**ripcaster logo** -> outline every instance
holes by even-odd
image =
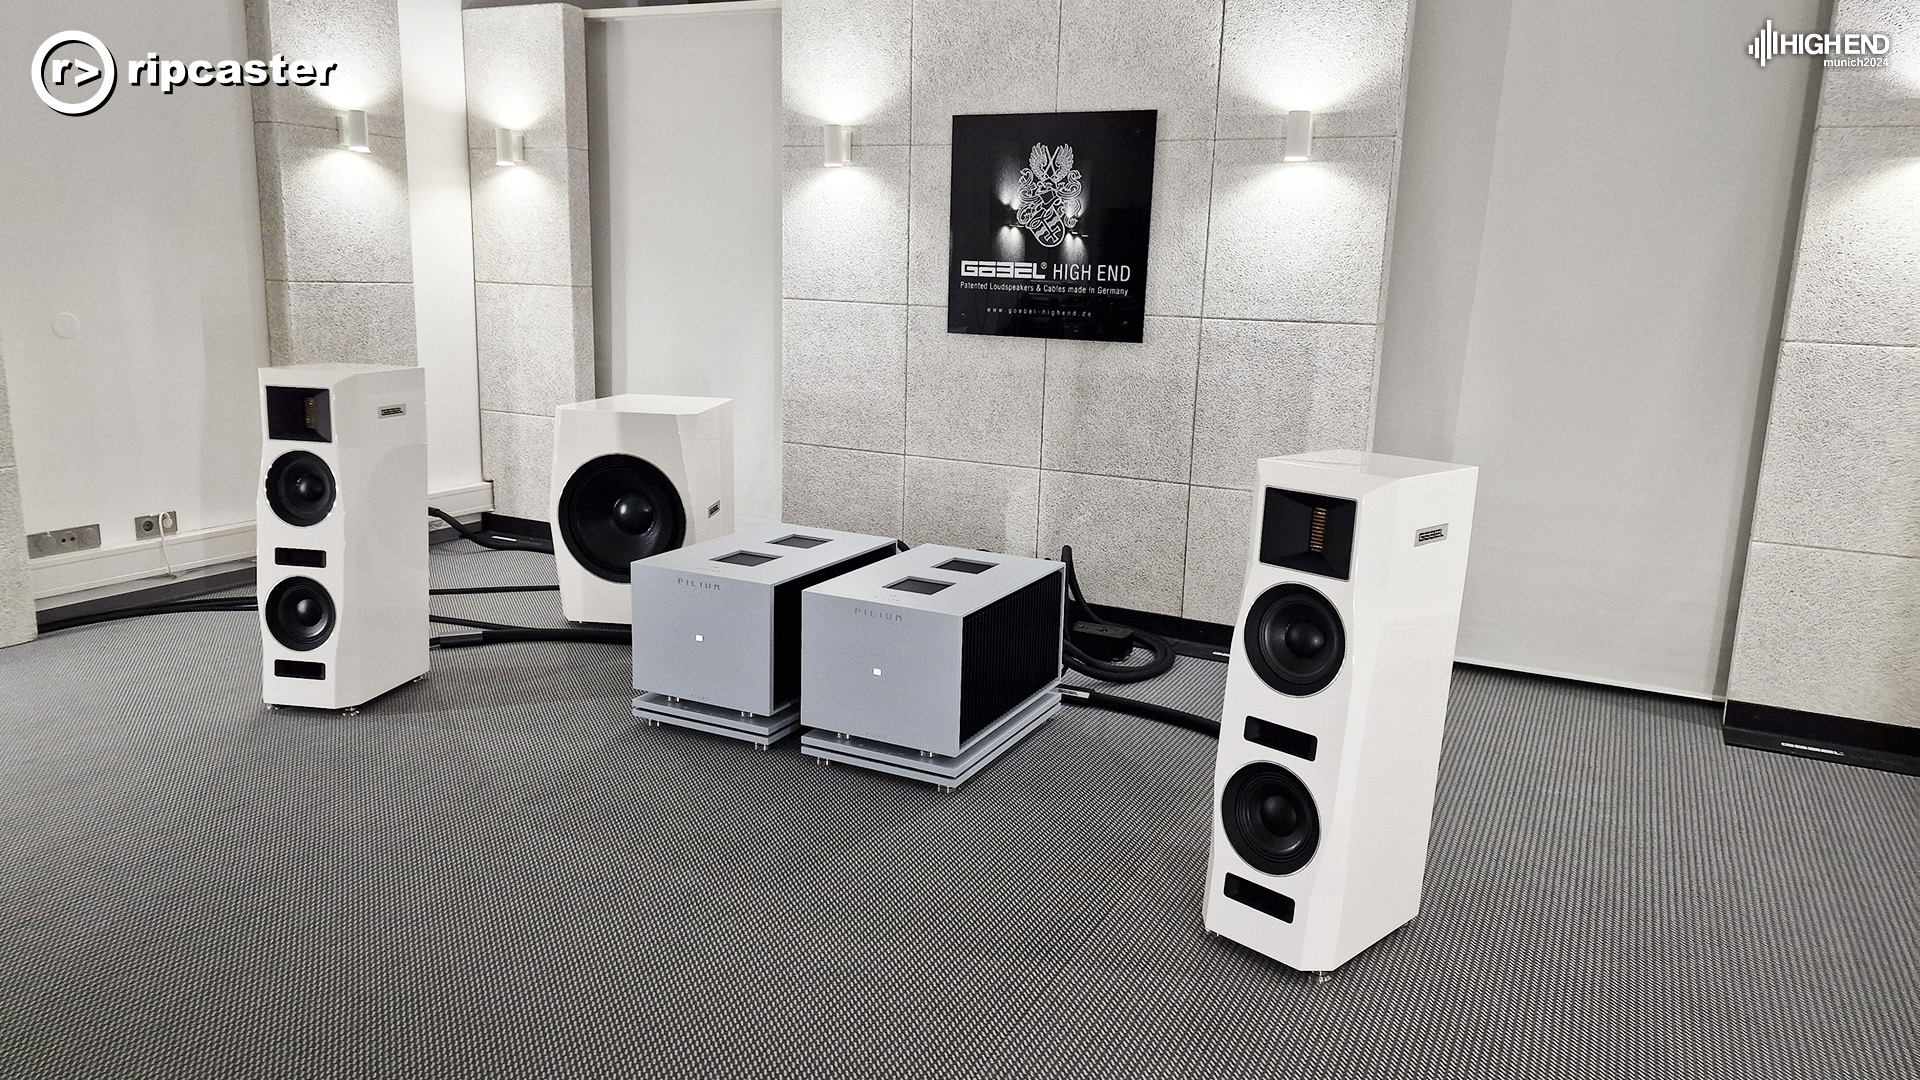
[[[1043,247],[1056,248],[1063,242],[1067,234],[1079,221],[1083,188],[1081,172],[1073,168],[1074,152],[1070,144],[1063,144],[1052,152],[1043,143],[1032,146],[1028,167],[1022,170],[1019,177],[1020,204],[1017,220]]]
[[[676,577],[676,584],[691,588],[716,591],[720,589],[720,585],[716,583],[697,579],[690,579],[683,577]]]

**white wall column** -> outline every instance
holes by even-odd
[[[271,363],[276,365],[333,362],[415,364],[417,357],[397,0],[347,0],[328,4],[291,0],[245,0],[248,43],[251,56],[328,57],[338,63],[325,86],[258,86],[253,95]],[[370,152],[360,154],[340,147],[340,114],[358,110],[366,113]]]
[[[548,518],[554,415],[557,406],[595,396],[584,24],[580,9],[561,3],[468,10],[463,13],[470,161],[482,451],[485,476],[494,483],[495,509],[506,515],[539,521]],[[520,133],[525,162],[507,167],[497,164],[496,142],[501,129]]]
[[[1920,304],[1920,64],[1912,35],[1896,36],[1891,67],[1825,69],[1787,320],[1774,385],[1727,693],[1730,701],[1920,728]],[[1840,0],[1834,18],[1834,32],[1873,32],[1914,25],[1911,5],[1900,0]]]
[[[0,648],[35,638],[35,607],[27,575],[25,530],[23,522],[21,495],[7,395],[4,363],[0,361]]]

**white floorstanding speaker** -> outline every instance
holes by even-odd
[[[1205,899],[1205,927],[1301,971],[1330,972],[1411,919],[1418,912],[1471,529],[1477,468],[1383,455],[1339,451],[1260,460],[1249,566],[1228,673],[1213,788],[1212,840]]]
[[[631,624],[630,567],[633,562],[690,544],[724,536],[734,531],[732,399],[629,394],[560,406],[556,414],[551,517],[563,613],[571,621]]]
[[[263,664],[263,698],[268,704],[333,709],[354,708],[428,672],[428,593],[427,449],[424,370],[417,367],[329,364],[262,369],[263,479],[257,498],[257,572]]]

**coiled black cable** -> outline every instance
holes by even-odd
[[[1072,608],[1077,608],[1081,620],[1130,630],[1136,643],[1152,653],[1146,663],[1120,664],[1097,660],[1073,644],[1070,637],[1064,642],[1065,667],[1079,674],[1108,683],[1131,684],[1153,679],[1170,671],[1178,661],[1173,644],[1162,636],[1101,618],[1087,601],[1079,583],[1071,546],[1062,546],[1060,560],[1065,566],[1067,594],[1070,602],[1069,623],[1073,620]],[[1079,704],[1141,717],[1219,738],[1220,722],[1200,715],[1131,698],[1078,687],[1061,686],[1061,696]]]
[[[1163,637],[1137,628],[1124,627],[1131,631],[1137,644],[1148,649],[1152,655],[1146,662],[1139,664],[1121,664],[1098,660],[1075,646],[1069,638],[1065,644],[1066,666],[1073,671],[1101,681],[1123,684],[1140,682],[1160,676],[1171,670],[1177,661],[1177,655],[1171,643]],[[1064,545],[1061,550],[1061,561],[1065,564],[1067,593],[1071,603],[1077,607],[1083,620],[1110,626],[1122,625],[1100,617],[1086,600],[1077,577],[1072,548]]]

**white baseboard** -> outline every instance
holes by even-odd
[[[1661,695],[1724,704],[1724,695],[1672,687],[1599,677],[1592,675],[1486,660],[1456,654],[1456,662],[1474,666],[1540,676]]]
[[[429,498],[429,504],[463,520],[494,509],[492,482],[482,481],[475,484],[431,494]]]
[[[51,556],[29,561],[29,580],[36,607],[43,610],[133,591],[174,580],[188,580],[252,566],[256,553],[255,523],[248,521],[176,534],[168,537]],[[431,494],[429,503],[461,519],[492,509],[492,487],[489,481]]]

